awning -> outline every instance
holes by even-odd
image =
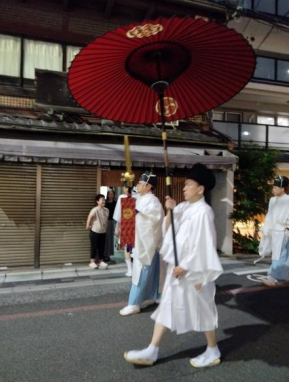
[[[53,141],[39,141],[19,139],[8,139],[0,138],[0,160],[12,162],[21,162],[50,163],[92,165],[97,165],[103,167],[124,167],[125,163],[124,146],[119,144],[87,143],[72,143]],[[228,169],[233,167],[238,161],[238,157],[225,150],[196,148],[190,147],[169,147],[168,151],[170,162],[170,167],[175,168],[190,168],[196,162],[202,163],[212,168],[221,169]],[[164,167],[162,147],[143,145],[145,146],[131,145],[130,148],[133,167],[153,167],[160,168]]]

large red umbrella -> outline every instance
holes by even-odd
[[[68,85],[73,96],[80,105],[97,116],[116,121],[131,123],[152,123],[161,122],[163,127],[163,138],[168,195],[171,195],[171,181],[168,168],[167,141],[165,122],[182,119],[208,111],[227,101],[240,91],[250,79],[255,69],[255,55],[249,43],[240,34],[222,25],[202,19],[173,17],[168,19],[161,18],[118,28],[99,37],[80,51],[71,64],[68,75]]]
[[[164,91],[165,103],[165,121],[178,120],[202,113],[218,106],[231,98],[243,88],[251,77],[255,68],[255,57],[252,48],[242,35],[222,25],[200,19],[174,17],[169,19],[160,18],[154,21],[147,21],[137,24],[121,27],[98,38],[81,50],[74,60],[69,70],[68,79],[69,88],[73,96],[80,105],[92,113],[104,118],[118,121],[136,123],[152,123],[161,122],[159,99],[158,93],[151,88],[154,83],[161,80],[170,84]]]

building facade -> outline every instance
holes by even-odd
[[[224,2],[200,0],[186,1],[100,0],[38,0],[0,0],[0,6],[0,267],[21,266],[37,267],[55,264],[88,262],[89,256],[89,240],[84,227],[88,212],[94,205],[94,196],[102,186],[121,186],[120,175],[125,170],[125,158],[123,148],[123,135],[130,136],[133,169],[137,176],[145,169],[153,169],[160,178],[157,194],[163,202],[166,193],[161,144],[161,133],[158,126],[136,126],[113,123],[91,115],[79,107],[70,96],[66,84],[66,74],[71,62],[80,49],[100,35],[121,25],[162,16],[201,16],[227,25],[241,33],[249,40],[257,54],[257,67],[252,81],[234,98],[213,112],[214,122],[213,127],[207,115],[198,116],[186,121],[179,121],[178,126],[168,126],[170,167],[173,175],[173,195],[179,202],[182,198],[182,188],[186,169],[199,161],[213,168],[218,180],[218,186],[211,198],[217,221],[218,247],[223,253],[232,254],[232,223],[228,217],[233,207],[233,172],[238,159],[227,150],[233,144],[241,146],[245,140],[268,146],[284,148],[281,170],[287,172],[286,161],[288,140],[287,125],[289,114],[288,92],[289,76],[289,57],[286,46],[288,13],[286,2],[274,0],[275,10],[266,8],[267,1]]]

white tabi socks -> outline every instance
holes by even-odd
[[[130,277],[132,277],[132,265],[131,260],[126,260],[127,270],[127,274],[126,272],[125,276]]]
[[[158,357],[158,354],[159,348],[154,346],[155,345],[149,345],[148,347],[142,350],[135,350],[124,353],[124,357],[128,362],[139,365],[147,365],[145,366],[153,365],[156,361]]]
[[[124,316],[128,316],[134,314],[140,313],[140,306],[138,305],[127,305],[127,306],[120,310],[119,313],[120,315]]]
[[[193,367],[199,368],[213,366],[220,364],[220,360],[221,354],[219,350],[218,346],[214,347],[207,347],[206,351],[200,355],[196,357],[191,359],[190,362]]]

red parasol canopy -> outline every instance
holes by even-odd
[[[155,123],[161,121],[161,108],[158,90],[151,87],[160,80],[168,84],[163,90],[164,112],[165,121],[182,119],[208,111],[227,101],[242,89],[250,79],[255,69],[255,55],[249,43],[239,34],[233,30],[221,25],[201,19],[172,17],[168,19],[161,18],[118,28],[98,38],[81,50],[72,63],[68,75],[68,85],[73,96],[80,105],[97,116],[111,120],[132,123]]]

